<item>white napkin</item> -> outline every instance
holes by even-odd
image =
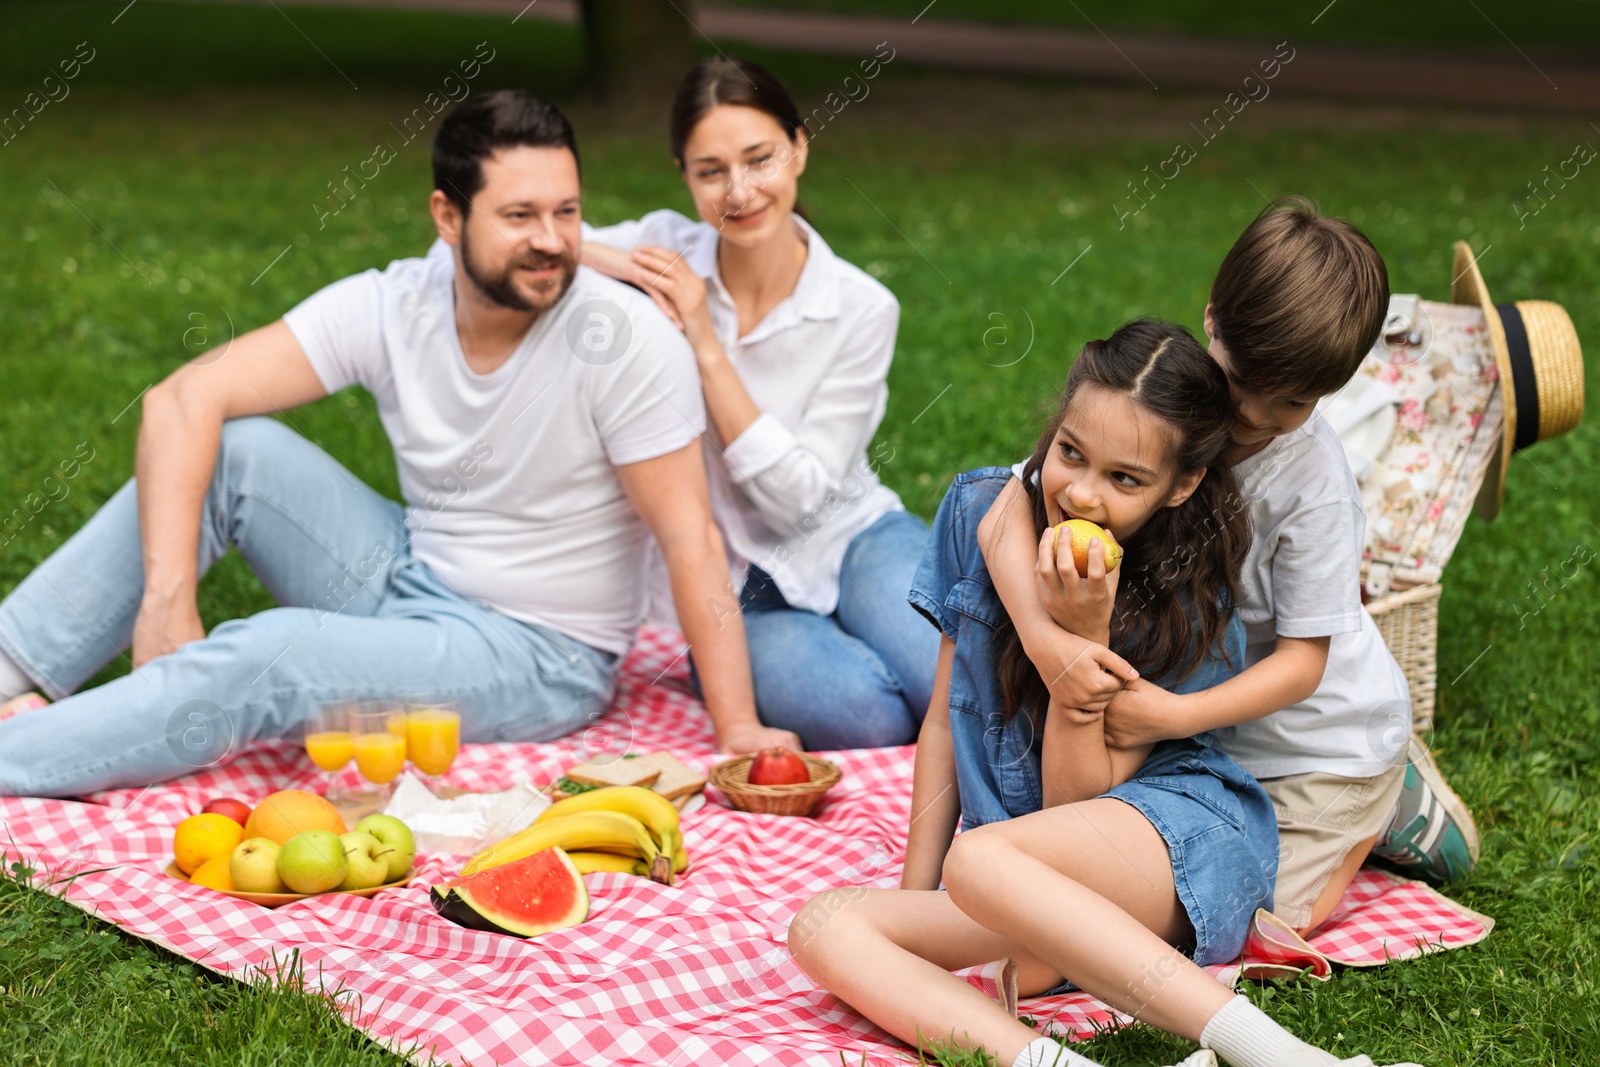
[[[419,851],[463,855],[475,854],[492,841],[497,841],[530,825],[551,801],[530,784],[520,783],[499,793],[470,793],[449,799],[437,798],[419,779],[407,772],[401,775],[384,813],[402,819],[413,832]]]
[[[1348,461],[1359,483],[1365,483],[1374,463],[1387,449],[1397,423],[1398,392],[1388,384],[1358,373],[1341,389],[1323,398],[1317,405],[1317,411],[1325,417],[1340,438]]]

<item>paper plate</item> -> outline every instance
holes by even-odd
[[[267,908],[274,908],[313,896],[325,894],[269,893],[254,893],[238,891],[216,891],[228,896],[248,901]],[[334,890],[329,893],[342,893],[360,897],[369,898],[384,890],[406,886],[412,878],[409,873],[400,880],[365,889],[344,891]],[[164,873],[171,877],[188,882],[188,880],[174,860],[168,864]]]

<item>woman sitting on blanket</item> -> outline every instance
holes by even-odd
[[[1270,906],[1279,853],[1273,809],[1262,787],[1202,735],[1129,749],[1107,748],[1100,712],[1057,705],[1027,659],[985,570],[976,528],[1012,472],[988,467],[958,476],[942,503],[910,597],[942,633],[936,691],[919,737],[902,889],[834,889],[810,900],[793,921],[788,939],[797,962],[816,981],[888,1031],[922,1049],[932,1040],[988,1051],[1000,1067],[1064,1067],[1092,1062],[1036,1032],[951,971],[1008,957],[1018,962],[1018,992],[1038,996],[1077,986],[1123,1012],[1204,1045],[1187,1064],[1216,1063],[1212,1049],[1235,1067],[1293,1067],[1347,1062],[1299,1041],[1201,969],[1239,956],[1254,909]],[[1234,607],[1249,534],[1243,509],[1222,506],[1237,485],[1222,455],[1230,439],[1228,384],[1221,368],[1184,329],[1165,323],[1138,320],[1085,347],[1068,374],[1061,406],[1022,471],[1041,554],[1038,580],[1080,636],[1110,646],[1146,675],[1180,690],[1211,686],[1241,670],[1243,633]],[[1097,522],[1126,547],[1126,559],[1108,572],[1100,541],[1088,548],[1087,578],[1079,576],[1065,537],[1054,550],[1045,531],[1070,516]],[[1189,564],[1165,566],[1181,550]]]
[[[927,541],[927,529],[876,476],[892,449],[868,449],[884,413],[900,308],[893,295],[869,275],[835,255],[795,206],[810,142],[794,102],[770,72],[756,63],[716,58],[691,70],[672,105],[671,151],[700,219],[661,209],[638,220],[585,230],[582,263],[645,289],[682,328],[697,357],[711,430],[706,454],[714,515],[738,576],[724,610],[744,613],[758,714],[772,743],[819,750],[896,745],[913,742],[931,696],[938,642],[904,597]],[[653,617],[670,594],[657,580]]]

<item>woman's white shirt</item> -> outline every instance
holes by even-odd
[[[791,606],[827,615],[837,607],[840,567],[850,541],[885,513],[903,508],[898,496],[879,482],[868,448],[884,415],[899,315],[898,301],[882,283],[834,254],[814,228],[796,216],[809,250],[795,289],[742,338],[738,336],[738,312],[721,279],[717,261],[718,233],[710,224],[662,209],[636,220],[605,227],[584,226],[584,239],[626,250],[645,243],[681,252],[688,266],[706,280],[708,313],[716,336],[761,415],[719,452],[707,435],[706,453],[713,512],[730,551],[733,588],[741,588],[751,563],[770,573]]]

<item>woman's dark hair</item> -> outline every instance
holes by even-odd
[[[466,217],[470,212],[472,198],[483,188],[482,161],[499,149],[520,146],[564,148],[571,152],[581,175],[581,165],[574,131],[562,111],[521,89],[501,89],[468,98],[442,121],[433,141],[432,160],[435,188],[444,193]]]
[[[672,105],[669,130],[672,157],[681,169],[686,143],[695,126],[717,105],[734,105],[752,108],[768,114],[782,126],[791,144],[795,143],[803,122],[794,101],[776,77],[764,66],[753,61],[720,57],[706,60],[692,68],[680,85]]]
[[[1138,320],[1122,326],[1107,339],[1088,342],[1071,367],[1056,413],[1038,440],[1022,476],[1036,542],[1047,525],[1043,491],[1037,478],[1068,408],[1081,389],[1089,385],[1126,396],[1170,427],[1173,452],[1171,462],[1179,476],[1205,472],[1197,488],[1181,505],[1159,508],[1126,543],[1110,631],[1110,645],[1148,679],[1174,674],[1181,680],[1194,672],[1213,649],[1223,655],[1227,625],[1239,599],[1240,572],[1250,543],[1248,512],[1224,455],[1230,440],[1231,414],[1226,373],[1183,327],[1160,321]],[[1024,650],[1008,618],[995,635],[1000,652],[997,664],[1007,720],[1021,708],[1040,721],[1049,698],[1046,685]]]

